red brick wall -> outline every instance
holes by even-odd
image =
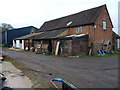
[[[82,32],[80,33],[76,33],[76,27],[71,28],[67,30],[66,35],[71,35],[84,34],[88,34],[89,36],[88,46],[90,47],[91,46],[91,42],[94,42],[95,44],[95,49],[102,49],[103,46],[102,43],[104,40],[110,40],[111,42],[112,43],[112,24],[111,24],[109,16],[105,7],[103,7],[103,9],[100,14],[96,21],[95,26],[96,24],[96,28],[94,30],[93,25],[82,26]],[[107,27],[106,31],[104,30],[103,29],[102,22],[104,19],[107,23]],[[112,44],[111,43],[110,47],[112,48]]]
[[[96,35],[96,36],[95,40],[99,40],[99,41],[104,39],[105,40],[111,40],[112,42],[112,26],[110,21],[106,10],[103,10],[101,13],[101,14],[98,19],[97,18],[96,25],[97,27],[95,31]],[[105,19],[107,23],[107,30],[106,31],[102,29],[102,20],[104,20]],[[102,37],[101,38],[101,36],[102,36]]]
[[[112,24],[111,24],[109,16],[104,6],[103,9],[100,15],[97,20],[95,26],[96,24],[95,35],[95,43],[98,44],[102,42],[104,41],[102,40],[110,40],[111,42],[110,48],[112,48],[112,36],[113,38],[112,34],[113,36],[112,31]],[[107,24],[107,29],[105,30],[103,30],[102,23],[103,20],[105,20]],[[96,49],[98,49],[97,46]],[[102,46],[101,47],[102,49]]]
[[[85,26],[82,26],[82,32],[78,33],[76,33],[76,27],[72,28],[69,29],[68,34],[69,35],[75,35],[82,34],[86,34],[90,35],[88,45],[91,46],[89,44],[91,43],[93,34],[93,25],[89,25]]]

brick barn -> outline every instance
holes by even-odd
[[[65,36],[78,35],[79,35],[83,34],[88,35],[88,41],[87,39],[83,41],[84,42],[86,41],[87,44],[86,49],[88,50],[85,50],[87,55],[91,49],[92,51],[92,53],[97,54],[97,49],[102,49],[107,52],[107,51],[112,50],[112,31],[113,25],[108,11],[106,5],[101,5],[103,6],[96,7],[91,9],[85,10],[81,12],[70,15],[56,19],[48,21],[43,24],[38,31],[39,32],[44,32],[44,34],[34,38],[34,40],[40,40],[40,44],[41,43],[46,41],[45,46],[46,44],[46,51],[49,44],[49,40],[51,42],[53,46],[52,47],[56,47],[57,44],[53,44],[55,40],[53,39],[58,38]],[[74,48],[71,45],[71,48],[70,48],[69,44],[65,44],[68,45],[65,47],[69,47],[69,50],[72,49],[70,50],[74,52],[76,53],[74,54],[72,53],[71,55],[78,55],[81,53],[77,51],[81,51],[82,54],[82,50],[80,50],[84,48],[81,48],[85,45],[84,43],[81,47],[79,42],[79,40],[73,40],[74,44]],[[67,42],[66,39],[70,44],[70,42],[71,41],[65,38],[65,42],[63,43]],[[56,51],[52,48],[52,52],[54,52]],[[74,51],[75,46],[76,48],[77,46],[78,48]],[[61,39],[62,41],[60,44],[62,45],[63,39]],[[64,51],[66,52],[70,52],[68,51]],[[49,36],[50,35],[52,36]]]
[[[47,21],[43,24],[37,32],[38,33],[43,32],[39,35],[33,37],[35,38],[32,38],[34,42],[34,47],[37,49],[38,46],[42,46],[41,51],[45,52],[49,52],[56,55],[69,55],[74,56],[78,55],[97,54],[97,50],[100,49],[102,49],[107,52],[111,50],[112,50],[113,44],[112,40],[113,38],[112,34],[113,35],[112,31],[113,25],[106,5],[102,5],[91,9],[86,10],[70,15],[59,18],[53,20]]]

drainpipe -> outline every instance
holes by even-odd
[[[95,52],[94,48],[95,50],[95,31],[96,25],[94,23],[93,28],[93,43],[92,41],[93,45],[92,43],[93,55],[95,54],[94,50]]]
[[[94,38],[93,36],[93,42],[95,42],[95,31],[96,25],[94,25],[93,28],[94,29],[93,34]]]

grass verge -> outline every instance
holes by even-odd
[[[114,53],[110,54],[100,55],[99,54],[94,56],[77,56],[77,58],[99,58],[111,56],[120,55],[119,53]]]

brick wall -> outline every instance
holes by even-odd
[[[103,44],[102,44],[104,40],[110,40],[111,41],[111,45],[109,45],[109,48],[112,48],[112,24],[110,20],[110,18],[107,11],[105,7],[103,7],[103,9],[97,19],[95,24],[96,26],[96,28],[93,28],[93,25],[82,26],[82,32],[78,33],[76,33],[76,28],[78,27],[73,27],[68,29],[68,30],[61,34],[61,36],[70,35],[84,34],[88,34],[89,36],[88,46],[90,47],[92,42],[94,42],[94,46],[96,51],[98,50],[96,49],[103,49]],[[103,29],[102,21],[105,20],[107,24],[107,28],[108,29],[104,30]]]
[[[96,27],[94,31],[95,31],[95,40],[94,41],[95,45],[95,49],[99,49],[101,47],[102,50],[104,47],[101,43],[105,40],[110,40],[111,44],[110,43],[109,48],[113,49],[112,48],[112,36],[113,38],[112,34],[113,36],[112,29],[112,24],[110,20],[110,18],[106,9],[105,8],[104,6],[103,9],[100,15],[97,20],[95,26],[96,24]],[[105,20],[107,24],[107,28],[108,29],[104,30],[103,29],[102,21]],[[96,46],[99,45],[99,47]]]
[[[93,34],[93,25],[88,25],[86,26],[82,26],[82,32],[78,33],[76,33],[76,29],[77,27],[70,28],[68,32],[68,35],[73,35],[86,34],[91,35],[89,37],[88,46],[90,46],[92,40]]]

